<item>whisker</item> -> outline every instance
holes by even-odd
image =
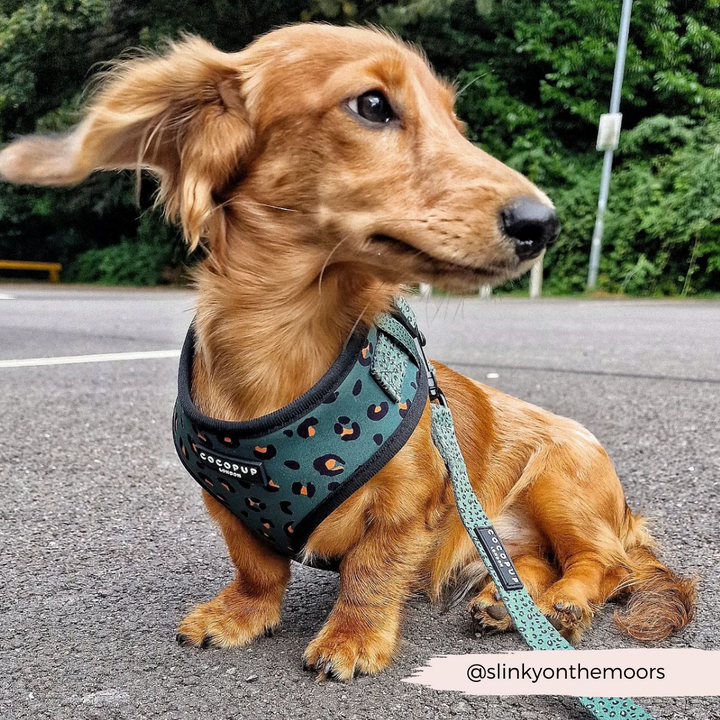
[[[325,271],[332,256],[343,243],[348,240],[350,236],[345,236],[334,246],[326,258],[324,262],[319,275],[318,284],[318,292],[320,298],[322,295],[322,284]]]
[[[488,75],[489,71],[488,71],[476,76],[472,79],[460,90],[456,94],[456,99],[460,97],[464,92],[481,79]]]
[[[432,320],[433,325],[437,318],[439,313],[442,306],[442,298],[443,297],[439,298],[436,304],[436,310]]]
[[[221,202],[216,204],[213,209],[213,212],[219,210],[220,210],[232,204],[233,202],[233,198],[231,197]]]
[[[288,212],[305,215],[319,215],[320,211],[307,210],[257,201],[251,199],[251,202],[259,206],[284,212]],[[399,217],[384,218],[388,222],[404,222],[427,223],[429,219],[425,218]],[[433,219],[433,222],[439,223],[444,222],[458,222],[462,221],[463,217],[439,217]]]
[[[432,295],[432,285],[430,285],[430,289],[428,293],[424,296],[425,304],[424,302],[425,308],[424,306],[425,314],[425,324],[426,326],[430,324],[429,317],[429,306]]]
[[[347,337],[345,342],[344,347],[346,347],[353,335],[357,327],[361,321],[364,314],[375,297],[382,290],[386,283],[383,280],[375,292],[370,298],[366,304],[363,308],[355,322],[352,327]]]
[[[317,211],[308,211],[282,206],[266,203],[254,201],[257,205],[285,212],[291,212],[301,214],[318,214]]]

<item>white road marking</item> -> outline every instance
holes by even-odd
[[[34,367],[60,365],[80,364],[155,359],[176,358],[180,356],[180,350],[158,350],[152,351],[128,352],[86,355],[20,359],[0,360],[0,369],[7,368]]]
[[[0,293],[0,300],[13,300],[16,298],[12,295],[3,293]]]

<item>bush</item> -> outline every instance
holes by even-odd
[[[603,249],[598,286],[605,291],[647,295],[695,294],[720,290],[720,123],[712,120],[697,125],[688,119],[657,116],[643,121],[624,135],[612,178],[609,205],[606,213]],[[548,288],[551,292],[581,291],[585,286],[590,242],[596,213],[600,160],[594,159],[568,165],[568,182],[554,189],[546,188],[555,201],[563,224],[560,240],[549,252],[546,261]]]
[[[149,246],[125,240],[121,243],[104,249],[92,249],[84,252],[77,259],[72,274],[74,281],[88,283],[95,282],[106,285],[124,285],[153,286],[159,284],[168,259],[168,249],[160,246]]]
[[[239,50],[255,35],[297,19],[381,24],[423,47],[439,72],[458,84],[458,114],[468,122],[469,138],[540,185],[555,200],[563,226],[560,242],[550,250],[546,261],[547,291],[565,293],[584,290],[599,186],[601,156],[593,150],[598,116],[606,110],[611,90],[620,8],[618,0],[381,0],[266,0],[262,2],[169,2],[165,0],[0,0],[0,144],[28,131],[62,131],[77,120],[84,85],[93,66],[132,46],[151,45],[185,31],[198,33],[226,50]],[[695,294],[720,291],[719,161],[720,33],[717,22],[717,0],[647,0],[634,6],[622,96],[623,134],[613,173],[599,280],[601,289],[638,294]],[[62,277],[95,282],[160,283],[167,266],[181,267],[186,256],[175,232],[164,226],[156,213],[143,213],[139,228],[136,193],[129,173],[94,175],[74,189],[19,188],[0,183],[0,258],[57,261],[69,267]],[[140,207],[151,206],[155,185],[141,184]]]
[[[91,283],[95,282],[107,285],[121,285],[154,286],[167,281],[167,267],[181,264],[182,247],[173,230],[165,223],[157,212],[146,212],[141,218],[136,238],[132,240],[124,238],[119,244],[104,248],[94,248],[80,254],[70,269],[69,277],[76,282]]]

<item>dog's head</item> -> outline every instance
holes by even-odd
[[[238,54],[223,53],[197,38],[173,45],[163,57],[145,57],[117,65],[91,102],[83,121],[72,133],[58,137],[29,137],[13,142],[0,153],[0,177],[13,182],[52,185],[75,184],[97,169],[148,168],[160,177],[161,196],[171,217],[178,219],[191,245],[206,237],[212,254],[214,241],[232,253],[233,234],[227,228],[263,228],[271,217],[274,231],[300,246],[308,257],[361,269],[389,283],[424,281],[451,287],[496,283],[523,273],[557,234],[558,224],[550,200],[527,179],[468,142],[454,112],[453,88],[438,79],[418,52],[380,31],[319,25],[300,25],[271,32]]]

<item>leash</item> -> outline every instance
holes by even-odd
[[[524,587],[504,546],[471,486],[465,462],[456,437],[452,415],[445,397],[437,383],[435,371],[424,352],[425,338],[414,321],[414,315],[402,299],[398,304],[406,322],[405,326],[414,338],[419,359],[427,376],[431,404],[433,441],[447,467],[460,517],[495,585],[502,601],[516,628],[530,648],[536,650],[574,650],[573,646],[564,638],[540,611]],[[598,720],[654,720],[653,716],[630,698],[578,697],[578,701]]]

